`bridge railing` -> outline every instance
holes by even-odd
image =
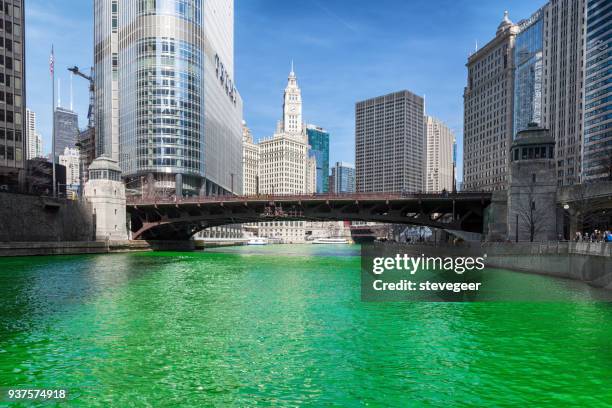
[[[175,204],[188,204],[224,202],[270,201],[268,202],[281,201],[317,201],[326,200],[335,201],[384,200],[419,199],[429,199],[452,198],[458,199],[475,198],[487,199],[491,197],[491,192],[458,192],[454,193],[352,193],[330,194],[304,194],[300,195],[284,194],[234,195],[175,197],[163,197],[155,196],[151,197],[131,196],[127,197],[127,205]]]

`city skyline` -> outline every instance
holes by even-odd
[[[379,5],[360,4],[349,7],[344,0],[328,4],[313,0],[302,4],[285,4],[280,1],[253,0],[236,2],[236,84],[244,101],[244,116],[256,140],[270,137],[277,119],[279,97],[276,90],[284,86],[284,79],[293,59],[309,102],[303,118],[308,123],[316,123],[330,131],[330,163],[338,161],[354,162],[354,105],[357,101],[407,88],[426,98],[427,113],[440,118],[458,135],[458,158],[462,157],[463,88],[465,84],[467,55],[479,44],[485,44],[493,34],[506,9],[514,21],[529,17],[543,3],[499,1],[493,3],[445,2],[434,7],[426,2],[385,1]],[[49,54],[53,42],[56,55],[56,74],[66,86],[69,82],[68,66],[77,65],[86,72],[93,63],[93,8],[89,1],[65,0],[50,4],[41,0],[31,0],[26,8],[28,107],[37,113],[38,125],[47,154],[50,148],[51,125]],[[89,97],[86,83],[79,78],[73,78],[74,105],[81,124],[85,124]],[[462,175],[461,161],[456,174]],[[263,32],[260,27],[272,27]]]

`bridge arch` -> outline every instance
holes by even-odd
[[[132,233],[134,239],[156,240],[187,240],[196,233],[206,228],[223,225],[275,221],[361,221],[411,225],[476,232],[483,232],[483,212],[491,201],[491,195],[486,193],[422,194],[380,194],[305,195],[287,196],[254,196],[191,197],[178,200],[135,198],[128,200],[127,209],[130,215]]]

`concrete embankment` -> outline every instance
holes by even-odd
[[[91,209],[86,203],[77,201],[10,193],[0,193],[0,242],[53,242],[64,241],[71,242],[90,241],[94,239],[95,232],[94,219]]]
[[[81,242],[0,242],[0,257],[15,256],[67,255],[74,254],[97,254],[131,252],[162,251],[193,251],[216,247],[243,245],[241,241],[231,242],[172,241],[83,241]]]
[[[533,243],[483,243],[482,248],[487,255],[487,265],[499,268],[525,272],[535,273],[582,281],[592,286],[601,288],[612,289],[612,243],[562,242]]]

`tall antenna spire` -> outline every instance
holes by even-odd
[[[291,69],[290,76],[295,76],[294,67],[294,62],[292,58],[291,63]]]
[[[70,110],[73,111],[73,75],[71,72],[70,77]]]

